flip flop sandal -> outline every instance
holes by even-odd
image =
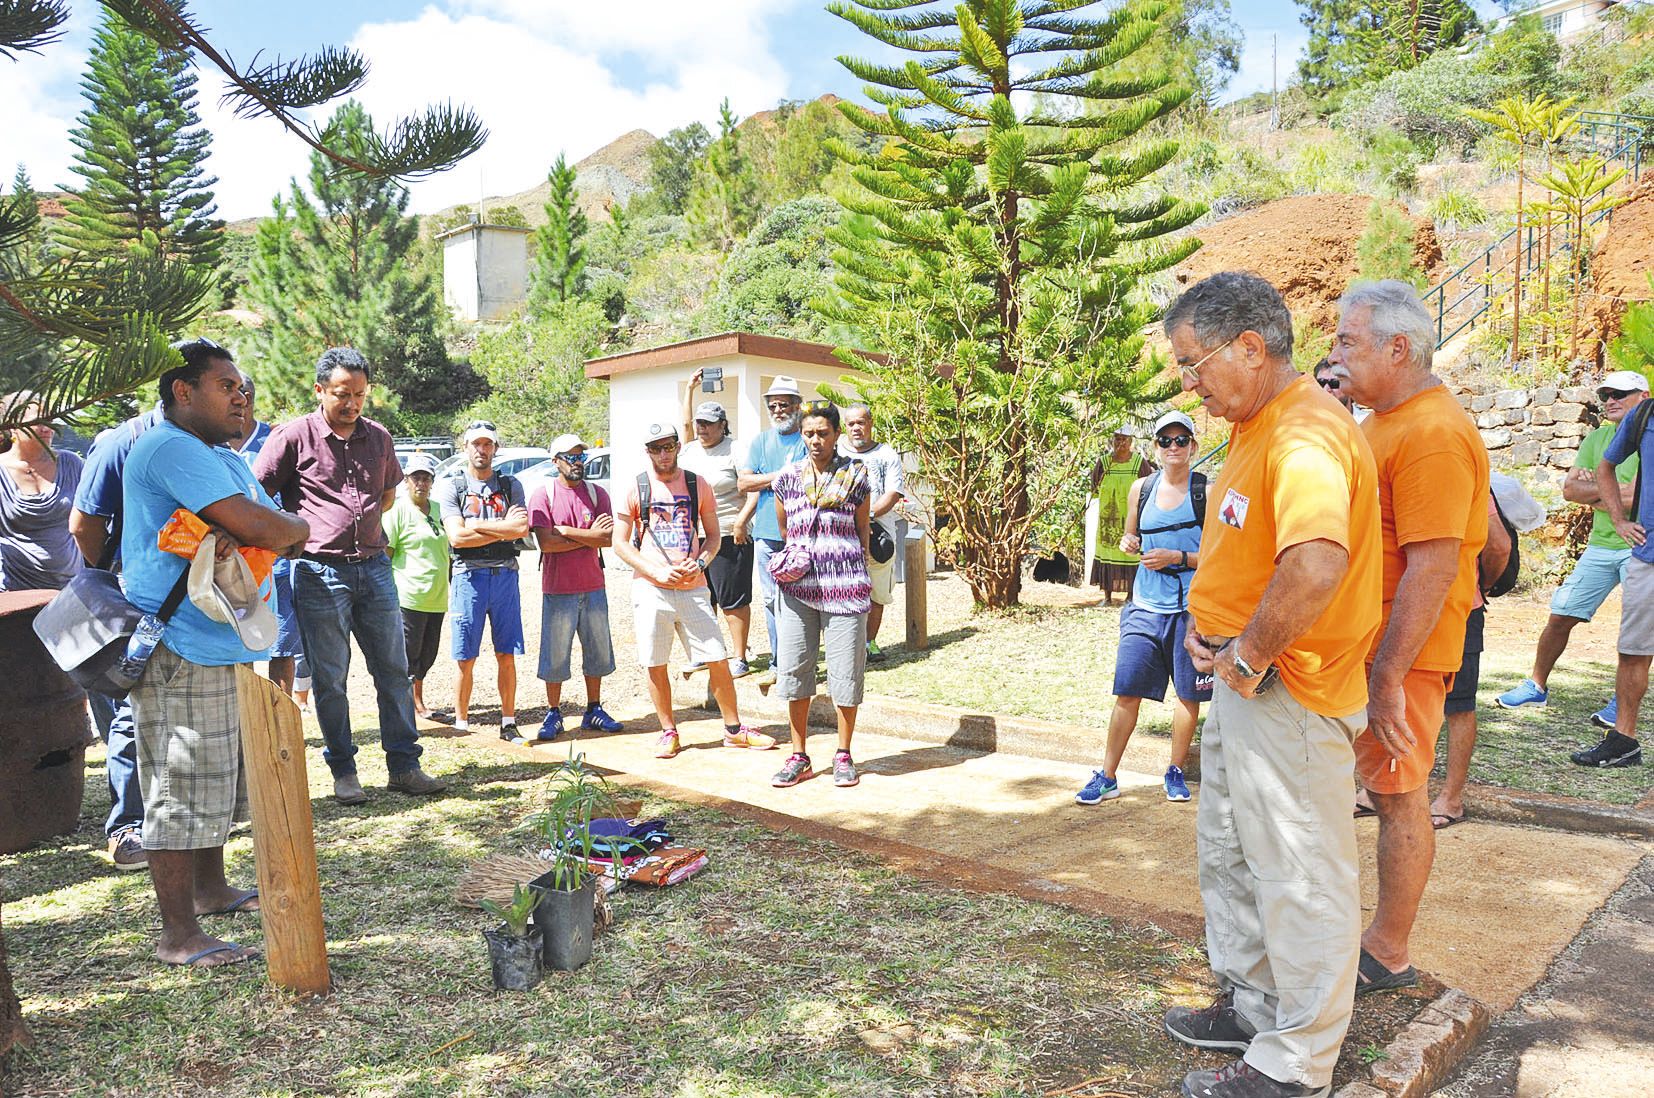
[[[1357,804],[1354,808],[1353,813],[1353,819],[1359,819],[1374,817],[1377,815],[1376,809],[1369,806]]]
[[[226,942],[197,952],[180,962],[165,962],[176,967],[208,968],[225,967],[250,961],[260,955],[255,950],[242,957],[226,962],[222,965],[203,966],[198,963],[208,957],[223,953],[233,952],[242,948],[238,943]]]
[[[234,914],[243,910],[248,903],[259,898],[258,888],[253,888],[239,898],[223,908],[203,913],[202,916],[223,915]]]
[[[1439,831],[1446,829],[1464,821],[1466,817],[1465,812],[1455,816],[1442,813],[1432,813],[1432,828]]]
[[[1419,980],[1417,969],[1411,965],[1398,973],[1389,969],[1364,949],[1359,952],[1358,979],[1355,990],[1356,996],[1381,991],[1417,987]]]

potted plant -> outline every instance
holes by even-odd
[[[482,899],[480,903],[483,909],[502,920],[498,929],[482,931],[489,949],[494,986],[501,990],[529,990],[538,983],[541,975],[542,934],[539,927],[529,925],[538,897],[533,890],[517,884],[510,905],[502,905],[492,900]]]
[[[571,971],[588,962],[592,949],[595,897],[599,873],[589,862],[594,856],[607,857],[632,841],[590,834],[590,821],[615,814],[615,799],[603,778],[585,766],[583,754],[573,756],[553,771],[546,807],[532,821],[549,851],[548,870],[529,884],[537,896],[533,918],[541,933],[544,965],[549,969]]]

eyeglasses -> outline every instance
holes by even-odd
[[[555,459],[573,464],[583,464],[587,459],[587,455],[583,452],[573,452],[561,453],[554,455]]]
[[[1599,396],[1605,400],[1623,400],[1630,396],[1635,392],[1640,392],[1640,390],[1623,390],[1607,389],[1598,389]]]
[[[1317,384],[1324,389],[1331,391],[1338,391],[1341,387],[1341,379],[1334,377],[1328,377],[1326,378],[1316,378]]]
[[[646,444],[646,450],[652,454],[660,454],[669,453],[675,451],[679,448],[679,441],[676,439],[668,439],[652,443]]]
[[[1192,365],[1180,365],[1179,368],[1181,372],[1197,383],[1199,382],[1199,371],[1204,364],[1217,354],[1224,350],[1240,337],[1238,333],[1204,356]]]
[[[1165,448],[1181,448],[1191,446],[1194,441],[1193,436],[1186,434],[1182,434],[1175,436],[1158,435],[1155,440],[1158,446]]]

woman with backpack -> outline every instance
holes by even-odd
[[[1168,682],[1174,689],[1172,761],[1162,780],[1168,801],[1189,801],[1190,795],[1183,772],[1202,702],[1211,700],[1212,676],[1197,673],[1183,643],[1189,624],[1188,591],[1199,556],[1207,478],[1191,469],[1198,446],[1190,418],[1174,410],[1158,418],[1153,433],[1160,471],[1136,480],[1128,493],[1125,533],[1120,542],[1121,551],[1141,554],[1130,600],[1121,609],[1114,686],[1115,702],[1110,718],[1103,764],[1076,796],[1077,803],[1090,806],[1121,795],[1116,773],[1145,697],[1164,700]]]

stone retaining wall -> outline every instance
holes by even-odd
[[[1581,440],[1601,422],[1601,409],[1593,388],[1580,386],[1562,388],[1543,386],[1532,389],[1507,390],[1491,393],[1462,393],[1457,397],[1476,422],[1496,470],[1530,467],[1538,480],[1557,484],[1573,463]]]

